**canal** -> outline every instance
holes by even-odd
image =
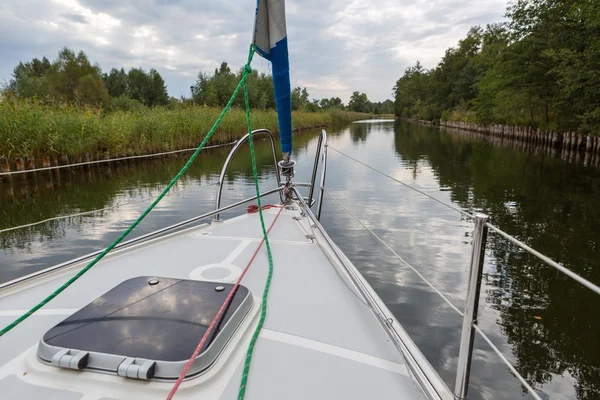
[[[498,146],[437,128],[396,121],[371,121],[329,131],[328,191],[405,259],[403,263],[344,211],[329,195],[325,195],[322,222],[327,231],[365,276],[448,385],[453,388],[461,323],[460,317],[405,264],[410,264],[460,308],[464,306],[473,221],[339,154],[335,149],[350,155],[441,200],[469,210],[488,213],[497,226],[593,282],[600,283],[600,170],[545,155]],[[496,235],[489,234],[478,322],[479,326],[543,398],[564,399],[596,399],[600,397],[600,297]],[[44,223],[0,233],[0,283],[107,246],[137,217],[184,164],[187,154],[178,157],[95,165],[74,170],[45,171],[0,181],[0,230],[50,219]],[[204,151],[188,172],[131,236],[137,236],[213,209],[218,175],[229,148]],[[469,399],[509,399],[528,398],[519,383],[481,338],[476,338]],[[227,175],[222,204],[238,201],[254,193],[248,149],[239,152]],[[309,181],[318,131],[295,136],[298,181]],[[274,169],[268,146],[264,142],[257,145],[261,189],[274,187]],[[95,211],[61,220],[54,217]],[[233,210],[222,216],[236,215]]]

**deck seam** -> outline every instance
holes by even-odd
[[[264,328],[260,337],[264,339],[275,341],[294,346],[299,347],[334,356],[389,371],[409,377],[407,367],[403,364],[397,363],[390,361],[364,353],[311,339],[300,336],[282,332],[268,328]]]

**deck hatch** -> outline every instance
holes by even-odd
[[[49,330],[43,337],[38,348],[38,358],[47,363],[63,368],[107,371],[122,376],[140,379],[176,379],[232,288],[233,284],[157,277],[136,277],[121,283]],[[194,375],[209,367],[217,358],[252,306],[253,299],[247,287],[240,286],[215,332],[203,347],[188,375]]]

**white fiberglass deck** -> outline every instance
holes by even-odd
[[[274,273],[269,297],[267,319],[255,348],[246,395],[246,399],[420,399],[403,359],[372,312],[356,292],[343,269],[333,259],[330,249],[318,231],[312,232],[308,218],[296,207],[284,209],[269,235],[274,261]],[[132,277],[153,275],[176,278],[234,282],[262,239],[258,214],[246,214],[230,220],[192,228],[112,253],[60,295],[19,326],[0,338],[0,389],[3,399],[165,399],[173,382],[148,382],[93,372],[68,370],[42,364],[36,357],[37,343],[47,330],[119,283]],[[258,320],[258,313],[268,267],[264,245],[241,283],[251,289],[256,304],[218,360],[208,371],[183,383],[176,395],[177,399],[236,399],[247,345]],[[0,325],[5,326],[62,284],[82,267],[83,263],[18,284],[0,292]],[[279,209],[264,211],[267,227],[273,220]]]

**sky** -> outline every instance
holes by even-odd
[[[0,7],[0,83],[9,80],[17,62],[45,56],[53,60],[63,46],[83,51],[106,72],[115,67],[155,69],[164,77],[170,96],[189,95],[189,88],[194,83],[199,72],[211,72],[223,61],[227,61],[235,71],[245,64],[252,32],[256,0],[2,0]],[[353,91],[365,92],[371,101],[382,101],[392,97],[392,88],[405,69],[419,60],[427,68],[435,67],[447,48],[454,46],[467,32],[469,27],[502,21],[507,0],[286,0],[292,86],[306,87],[312,98],[340,96],[346,103]],[[269,71],[269,63],[255,55],[252,66],[260,71]]]

